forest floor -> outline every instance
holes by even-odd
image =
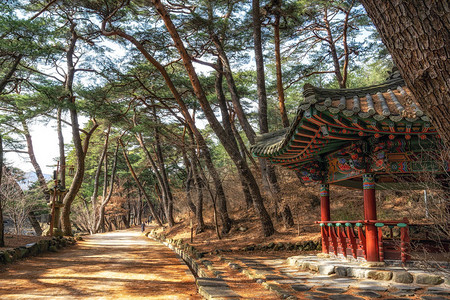
[[[79,241],[76,245],[63,250],[57,253],[48,253],[35,257],[28,258],[5,266],[0,266],[0,299],[154,299],[201,299],[197,292],[194,278],[186,265],[168,248],[143,236],[138,228],[128,229],[101,234],[86,236],[84,241]]]
[[[163,231],[168,238],[177,239],[182,239],[201,251],[202,252],[211,252],[216,250],[229,252],[230,250],[234,253],[247,252],[243,248],[252,245],[267,245],[271,243],[294,243],[308,241],[320,242],[321,238],[319,228],[316,224],[305,224],[296,225],[291,228],[286,228],[280,223],[275,224],[276,231],[271,237],[263,237],[261,229],[261,225],[258,218],[250,211],[246,211],[233,212],[234,223],[231,231],[226,234],[220,234],[220,239],[218,236],[212,222],[206,222],[206,231],[196,234],[194,226],[193,241],[191,242],[190,220],[188,214],[184,218],[180,218],[176,225],[171,228],[158,228],[157,231]],[[262,252],[274,252],[281,256],[297,255],[299,251],[280,249],[282,250],[276,250],[269,249]],[[261,251],[251,251],[257,256]],[[315,251],[302,253],[317,253]]]

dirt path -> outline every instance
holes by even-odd
[[[141,235],[139,229],[132,229],[96,235],[87,237],[77,245],[57,253],[43,255],[25,260],[7,267],[5,271],[0,273],[0,299],[201,299],[197,292],[194,279],[187,266],[181,263],[172,251],[164,246]]]

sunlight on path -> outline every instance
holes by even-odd
[[[28,259],[7,267],[5,272],[0,272],[0,299],[201,299],[197,294],[194,278],[186,265],[182,264],[172,251],[158,243],[143,237],[137,229],[126,230],[90,236],[76,246],[63,250],[59,253],[49,254]]]

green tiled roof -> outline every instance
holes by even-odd
[[[430,120],[411,97],[410,91],[405,85],[403,79],[398,76],[394,77],[381,84],[355,89],[326,89],[315,87],[309,84],[304,85],[304,101],[300,103],[294,120],[289,128],[276,131],[258,136],[255,143],[250,149],[255,156],[269,158],[272,162],[290,165],[294,162],[300,162],[313,159],[311,157],[338,149],[351,141],[356,141],[372,136],[387,136],[391,139],[401,134],[408,139],[414,135],[423,138],[429,134],[437,134],[430,124]]]

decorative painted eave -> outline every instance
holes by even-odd
[[[400,135],[408,139],[415,135],[422,139],[431,134],[436,134],[435,129],[431,126],[429,117],[424,114],[420,107],[413,99],[402,78],[396,76],[381,84],[355,89],[326,89],[315,87],[309,84],[304,85],[304,100],[297,109],[297,115],[290,127],[259,136],[251,147],[251,151],[255,156],[267,158],[274,163],[281,164],[289,168],[295,168],[315,157],[335,150],[350,142],[367,138],[373,136],[377,138],[387,135],[391,140]]]

